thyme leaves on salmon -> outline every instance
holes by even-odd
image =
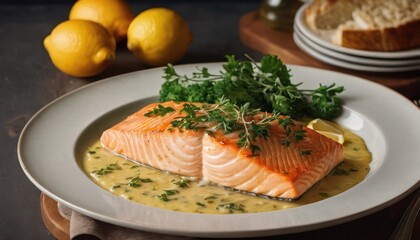
[[[166,82],[162,85],[160,92],[160,101],[178,101],[197,102],[216,103],[220,98],[225,97],[241,106],[248,103],[252,108],[260,108],[264,111],[274,112],[278,112],[284,115],[289,115],[295,118],[303,115],[307,115],[313,118],[331,119],[337,116],[341,110],[341,101],[336,95],[344,91],[344,87],[337,87],[333,84],[326,86],[320,85],[317,89],[311,90],[302,90],[298,88],[301,84],[293,84],[290,79],[291,77],[290,70],[277,56],[271,55],[267,55],[262,57],[259,64],[250,57],[246,55],[248,59],[243,61],[237,59],[233,56],[226,56],[227,62],[219,73],[210,73],[207,67],[199,68],[190,76],[178,74],[173,66],[169,64],[164,70]]]
[[[173,112],[176,110],[170,107],[164,107],[163,105],[159,104],[158,106],[151,111],[145,114],[146,117],[157,116],[163,116],[167,114],[168,113]]]
[[[306,132],[302,126],[299,128],[295,126],[295,123],[290,116],[281,117],[279,112],[275,112],[270,114],[266,112],[261,112],[260,108],[251,108],[249,103],[239,106],[229,100],[222,97],[216,104],[202,104],[202,106],[198,106],[192,103],[184,103],[182,108],[179,113],[184,115],[175,118],[171,123],[172,127],[170,129],[176,128],[196,131],[203,128],[207,133],[212,134],[220,130],[227,134],[237,131],[239,138],[237,142],[238,147],[249,148],[254,156],[261,149],[256,145],[257,137],[266,140],[269,136],[269,130],[273,121],[277,121],[277,124],[283,127],[286,133],[286,137],[281,143],[288,146],[294,142],[303,140]],[[155,115],[163,116],[167,114],[152,114],[160,109],[158,106],[145,114],[146,117],[157,116]],[[258,120],[254,117],[259,113]]]

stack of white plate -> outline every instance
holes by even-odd
[[[317,59],[328,64],[348,69],[372,72],[402,72],[420,70],[420,48],[405,51],[391,52],[366,51],[346,48],[333,44],[326,39],[313,32],[307,25],[304,19],[304,11],[308,5],[306,4],[300,8],[295,17],[294,33],[293,37],[295,42],[299,48],[308,54]]]

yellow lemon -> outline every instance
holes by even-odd
[[[70,12],[69,19],[79,19],[90,20],[99,23],[108,29],[112,33],[115,38],[117,42],[122,40],[126,38],[128,26],[134,17],[130,8],[124,0],[78,0],[73,6]]]
[[[323,135],[341,144],[345,143],[344,142],[344,134],[342,130],[338,128],[332,123],[328,121],[317,118],[311,121],[307,124],[307,127],[314,130]]]
[[[130,24],[127,35],[127,45],[129,50],[145,64],[149,66],[162,66],[168,63],[174,63],[181,59],[185,54],[192,39],[192,35],[186,22],[179,14],[172,10],[165,8],[153,8],[144,11],[137,16]]]
[[[49,54],[54,65],[63,72],[69,75],[77,77],[88,77],[93,76],[103,71],[113,60],[115,56],[116,43],[113,37],[106,28],[99,24],[91,21],[83,20],[70,20],[62,23],[55,27],[49,36],[44,39],[44,46]]]

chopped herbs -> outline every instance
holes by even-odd
[[[221,204],[218,206],[226,209],[229,209],[229,212],[232,213],[233,213],[234,209],[236,211],[245,212],[244,205],[240,204],[232,203],[229,203],[225,204]]]
[[[104,168],[100,168],[102,169],[92,171],[91,173],[95,174],[99,176],[103,176],[107,174],[112,172],[114,170],[121,170],[121,167],[116,163],[112,164],[110,164]]]
[[[162,190],[165,192],[158,196],[159,199],[163,201],[169,201],[172,200],[168,198],[168,196],[177,194],[178,193],[180,192],[177,190]]]
[[[163,201],[165,201],[166,202],[171,200],[169,199],[167,194],[165,193],[164,193],[160,195],[159,194],[158,198]]]
[[[181,179],[175,182],[174,183],[174,184],[180,186],[178,187],[184,188],[189,187],[190,180],[183,178],[181,178]]]
[[[135,177],[134,179],[133,177],[127,185],[133,187],[137,187],[141,186],[141,183],[146,183],[151,182],[153,181],[149,178],[143,178]]]
[[[173,195],[177,193],[179,193],[179,191],[177,190],[162,190],[166,193],[165,194],[169,195]]]
[[[203,199],[205,200],[217,199],[217,197],[213,195],[209,196],[208,196]]]
[[[176,101],[199,102],[216,103],[220,98],[224,97],[241,106],[248,104],[253,108],[260,108],[265,111],[276,112],[294,117],[305,115],[315,118],[331,119],[337,116],[340,112],[342,107],[340,100],[336,95],[344,91],[344,87],[337,87],[333,84],[326,86],[320,85],[317,89],[311,90],[302,90],[298,88],[301,84],[293,84],[290,79],[291,77],[290,71],[287,67],[277,56],[271,55],[267,55],[262,57],[259,64],[246,54],[247,60],[238,60],[232,55],[227,57],[227,63],[223,65],[223,69],[218,73],[210,73],[207,67],[199,68],[190,76],[178,74],[172,64],[168,64],[164,70],[166,82],[162,85],[160,92],[160,101],[168,101],[172,100]],[[156,113],[151,114],[160,114],[163,110],[157,109]]]
[[[202,207],[206,207],[206,205],[200,202],[196,202],[196,205]]]
[[[101,169],[93,171],[91,172],[97,175],[102,176],[112,172],[113,171],[107,168],[101,168]]]

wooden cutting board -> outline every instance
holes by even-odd
[[[291,64],[302,65],[341,72],[361,77],[381,84],[391,88],[399,92],[409,98],[416,99],[420,98],[420,71],[405,72],[397,73],[375,73],[350,70],[330,65],[322,62],[308,55],[300,49],[293,41],[293,33],[291,32],[274,30],[270,28],[263,22],[259,18],[257,10],[246,14],[240,19],[239,30],[241,41],[247,46],[265,54],[274,54],[279,56],[284,63]]]
[[[41,193],[40,198],[40,203],[41,213],[42,219],[45,225],[48,230],[56,239],[61,240],[66,240],[70,239],[70,221],[60,215],[58,211],[57,202],[45,195],[45,194]]]

